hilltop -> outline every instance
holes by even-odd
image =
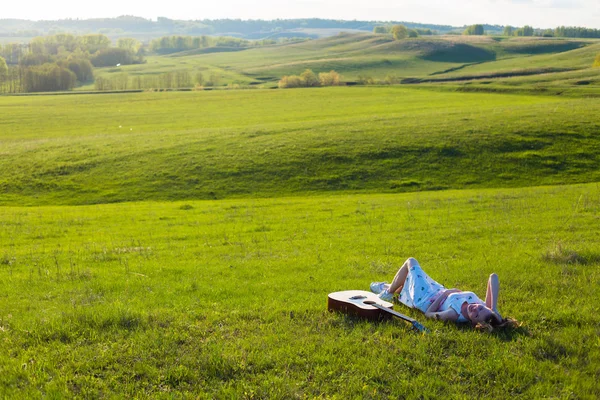
[[[127,72],[132,77],[176,71],[200,72],[206,76],[216,76],[222,87],[230,84],[275,86],[278,80],[285,75],[298,74],[307,68],[322,73],[333,69],[342,74],[346,82],[357,83],[368,78],[386,83],[450,82],[502,79],[501,83],[510,85],[516,82],[520,85],[537,80],[542,76],[545,83],[557,80],[559,84],[576,84],[584,79],[591,88],[597,84],[600,69],[592,68],[596,55],[600,53],[600,41],[595,39],[581,39],[473,36],[434,36],[396,41],[389,35],[365,33],[343,33],[330,37],[296,43],[289,43],[253,48],[214,48],[208,53],[204,49],[179,52],[164,56],[149,56],[146,64],[98,70],[98,76],[109,77]],[[517,76],[531,77],[529,81],[504,81]],[[92,89],[91,85],[82,89]]]

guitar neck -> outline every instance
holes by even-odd
[[[376,303],[374,304],[369,304],[383,311],[399,318],[408,322],[412,324],[414,329],[420,332],[425,333],[429,333],[429,330],[421,324],[418,321],[407,316],[385,307]]]
[[[393,310],[376,303],[374,304],[369,304],[371,305],[394,316],[395,316],[404,320],[412,323],[417,322],[417,321],[407,316],[397,312]]]

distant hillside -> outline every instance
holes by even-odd
[[[61,32],[80,33],[102,33],[115,38],[125,36],[132,36],[142,39],[149,39],[160,36],[173,34],[196,35],[224,35],[252,39],[261,39],[271,37],[290,37],[290,36],[315,38],[328,36],[344,31],[372,31],[375,26],[399,24],[403,24],[410,28],[430,29],[439,33],[447,33],[453,31],[462,31],[463,27],[456,27],[445,25],[426,24],[402,21],[349,21],[320,19],[258,20],[231,20],[233,19],[187,21],[158,17],[156,21],[134,16],[122,16],[115,18],[89,19],[86,20],[70,19],[47,21],[33,21],[13,19],[0,19],[0,37],[30,37]],[[486,26],[486,30],[500,30],[503,28]]]
[[[128,75],[131,80],[156,76],[174,71],[187,71],[190,76],[201,75],[215,86],[240,85],[275,87],[283,76],[300,74],[308,68],[318,73],[334,70],[341,74],[344,82],[351,84],[437,83],[454,82],[465,84],[469,81],[511,80],[506,84],[519,85],[544,79],[535,87],[559,85],[569,89],[584,85],[590,90],[597,90],[600,80],[600,68],[592,68],[596,56],[600,51],[600,41],[589,39],[535,38],[507,38],[499,40],[488,36],[468,36],[438,35],[398,41],[386,34],[358,33],[346,33],[315,40],[239,49],[215,48],[179,52],[163,56],[149,55],[145,64],[96,69],[96,76],[105,79],[119,79]],[[94,84],[79,87],[80,90],[94,90]]]

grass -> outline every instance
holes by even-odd
[[[374,87],[263,91],[164,93],[144,93],[105,95],[14,97],[0,97],[2,120],[0,171],[1,205],[88,204],[121,201],[202,199],[244,197],[266,197],[338,191],[355,192],[396,192],[454,188],[514,187],[598,181],[598,100],[551,97],[457,93],[399,88]]]
[[[240,200],[135,203],[73,207],[0,207],[0,361],[0,396],[5,397],[62,397],[305,398],[324,397],[341,398],[522,397],[594,398],[598,391],[598,325],[600,321],[594,299],[599,298],[597,230],[600,194],[597,184],[559,187],[453,191],[380,195],[359,195]],[[430,320],[399,305],[397,309],[423,321],[433,332],[425,337],[411,332],[401,320],[375,324],[326,312],[326,293],[348,289],[366,289],[371,280],[389,280],[407,256],[415,256],[433,277],[447,285],[484,293],[488,274],[498,272],[502,286],[500,310],[524,323],[518,330],[490,335]],[[546,257],[558,242],[566,250],[591,256],[585,263]]]
[[[552,74],[496,79],[463,85],[431,83],[416,86],[44,96],[0,97],[0,398],[441,398],[596,398],[600,392],[600,317],[598,313],[600,250],[597,244],[600,209],[598,117],[600,104],[594,90],[593,71],[583,69]],[[415,256],[434,280],[484,295],[487,276],[496,271],[501,281],[500,311],[522,322],[518,329],[488,334],[433,320],[399,305],[395,308],[423,322],[433,332],[425,337],[414,333],[401,321],[370,323],[325,311],[327,292],[367,288],[370,281],[389,280],[408,256]],[[427,60],[430,64],[450,75],[508,58],[490,38],[457,38],[455,44],[429,42],[429,51],[365,35],[371,52],[404,45],[402,58],[423,67],[424,57],[458,57],[447,52],[472,46],[482,48],[480,64]],[[363,44],[343,35],[323,41],[306,42],[287,61],[296,68],[308,59],[300,55],[327,44],[356,64]],[[499,43],[524,47],[532,59],[551,57],[560,43]],[[235,53],[235,57],[255,57],[258,74],[260,58],[275,48]],[[214,68],[258,80],[230,64],[214,63]],[[557,95],[478,93],[477,90],[552,93]],[[594,45],[571,50],[560,48],[565,54],[584,51]],[[233,53],[193,57],[233,57]]]
[[[359,76],[369,76],[375,79],[383,80],[388,76],[425,79],[432,77],[439,79],[466,76],[492,76],[496,73],[554,69],[570,70],[590,68],[600,46],[597,40],[574,39],[514,38],[498,41],[491,37],[438,36],[394,41],[391,36],[362,33],[341,33],[334,36],[304,42],[270,46],[233,52],[219,52],[207,54],[179,53],[168,56],[149,56],[147,64],[114,68],[98,69],[98,76],[109,77],[113,74],[126,72],[133,76],[138,75],[157,74],[171,70],[186,70],[192,73],[201,72],[207,80],[211,75],[220,76],[219,86],[230,84],[251,85],[273,87],[282,76],[298,74],[308,68],[318,72],[327,72],[332,69],[342,74],[346,81],[356,81]],[[90,84],[80,89],[86,90],[93,89]]]

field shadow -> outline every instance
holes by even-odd
[[[587,251],[577,251],[567,248],[563,243],[559,241],[543,253],[541,257],[543,261],[554,264],[561,265],[583,265],[600,264],[600,253]]]
[[[496,53],[490,50],[462,43],[455,43],[445,48],[439,48],[426,52],[421,58],[428,61],[458,63],[479,63],[487,61],[492,61],[496,60]]]
[[[414,329],[411,324],[396,318],[377,320],[368,320],[360,317],[339,313],[334,313],[335,317],[332,327],[347,330],[353,330],[358,327],[367,324],[374,326],[395,326],[399,328],[398,334],[423,334]],[[502,342],[511,342],[516,340],[521,337],[529,337],[532,335],[527,328],[521,324],[515,327],[507,327],[493,330],[492,332],[478,330],[469,324],[455,324],[449,322],[445,324],[457,330],[457,331],[488,335]],[[428,329],[429,333],[436,332],[436,330],[432,323],[427,323],[432,321],[420,315],[421,319],[417,314],[409,317],[414,318],[420,322]]]
[[[526,327],[521,324],[515,327],[508,327],[496,329],[490,332],[484,331],[479,330],[474,328],[469,324],[455,324],[458,330],[467,332],[470,331],[479,334],[483,334],[488,335],[494,338],[503,342],[511,342],[516,340],[521,337],[530,337],[531,335],[530,331]]]

